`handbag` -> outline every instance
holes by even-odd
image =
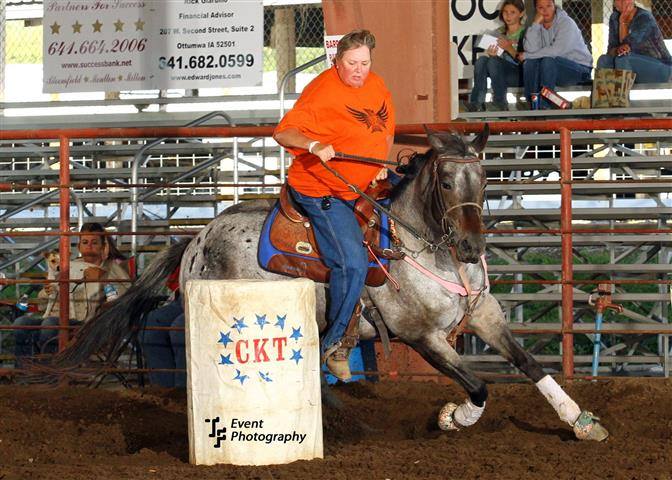
[[[633,71],[625,70],[599,68],[595,70],[591,100],[592,108],[614,108],[612,107],[626,108],[630,106],[630,91],[635,81],[636,75]]]

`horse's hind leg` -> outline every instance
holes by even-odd
[[[471,319],[469,325],[478,336],[534,381],[537,387],[559,415],[560,419],[572,426],[578,438],[601,441],[607,438],[608,433],[589,412],[581,410],[575,401],[569,397],[551,376],[545,373],[539,363],[515,341],[506,323],[504,315],[497,301],[490,295],[486,295],[478,306]]]
[[[411,343],[412,347],[437,370],[455,380],[465,389],[470,398],[459,406],[449,403],[444,406],[439,415],[439,427],[445,430],[456,430],[462,427],[467,427],[476,423],[483,413],[488,393],[484,382],[463,365],[460,357],[447,341],[445,331],[441,330],[429,335],[416,342]]]

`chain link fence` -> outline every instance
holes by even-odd
[[[264,86],[258,88],[260,92],[272,92],[286,72],[324,54],[323,42],[324,24],[320,0],[307,4],[264,6]],[[6,20],[0,24],[0,54],[4,54],[4,62],[0,62],[0,95],[2,91],[3,67],[5,71],[5,79],[20,69],[12,69],[11,65],[40,65],[42,61],[42,36],[41,1],[21,0],[0,0],[5,5]],[[608,39],[608,20],[613,10],[613,3],[594,0],[563,0],[563,7],[579,26],[588,45],[592,46],[593,52],[596,57],[605,51]],[[672,0],[642,0],[637,4],[651,10],[665,38],[672,39]],[[316,65],[304,72],[308,79],[323,69],[324,65]],[[290,83],[288,91],[296,90],[295,86]],[[306,83],[299,78],[300,85]]]

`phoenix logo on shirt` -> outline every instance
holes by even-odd
[[[371,109],[365,108],[361,111],[350,107],[346,105],[346,108],[351,115],[358,121],[362,123],[373,132],[384,132],[388,116],[387,108],[384,101],[379,110],[375,112]]]

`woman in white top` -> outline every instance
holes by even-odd
[[[128,289],[128,283],[105,283],[104,280],[129,280],[128,272],[120,265],[126,259],[119,251],[110,237],[92,234],[80,236],[78,247],[80,257],[70,262],[70,325],[80,325],[93,316],[106,301],[114,299]],[[20,358],[38,353],[51,353],[56,352],[58,329],[16,330],[15,339],[15,354],[18,366]],[[17,318],[14,323],[15,326],[33,326],[52,327],[59,324],[57,297],[53,309],[49,312],[49,316],[44,318],[36,315],[27,315]],[[106,231],[100,223],[89,223],[82,226],[81,233],[102,233]],[[44,289],[47,296],[58,292],[58,284],[47,284]]]

